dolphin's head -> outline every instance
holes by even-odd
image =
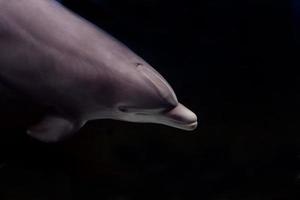
[[[122,88],[117,92],[117,102],[112,113],[111,118],[119,120],[141,123],[154,123],[161,124],[185,130],[194,130],[197,126],[197,116],[191,111],[180,103],[179,103],[173,90],[164,78],[156,71],[151,67],[144,64],[137,64],[135,71],[137,73],[127,74],[127,79],[121,84]]]

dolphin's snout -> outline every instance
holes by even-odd
[[[171,126],[185,130],[189,130],[190,131],[196,129],[198,123],[197,122],[197,117],[194,113],[184,106],[182,104],[178,103],[178,104],[176,107],[169,111],[164,114],[164,117],[166,117],[167,123],[167,125]]]

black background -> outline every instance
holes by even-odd
[[[49,145],[34,141],[25,134],[26,127],[34,122],[43,114],[43,110],[33,103],[2,89],[6,95],[1,100],[0,153],[1,157],[0,174],[0,198],[5,200],[84,199],[126,200],[135,199],[143,200],[152,199],[181,200],[200,199],[225,200],[300,199],[300,184],[299,80],[297,71],[296,46],[294,42],[297,38],[292,11],[291,1],[251,0],[253,1],[223,0],[180,1],[176,0],[93,0],[66,0],[62,2],[68,7],[118,38],[157,69],[172,85],[180,101],[196,113],[199,119],[199,128],[193,132],[185,132],[160,125],[138,124],[107,120],[101,120],[88,123],[75,137],[62,143]]]

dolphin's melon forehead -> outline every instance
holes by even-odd
[[[163,100],[165,105],[172,107],[176,107],[178,103],[177,97],[176,97],[175,93],[172,88],[166,80],[153,68],[149,65],[146,66],[145,64],[137,63],[137,70],[140,71],[143,76],[145,76],[146,80],[148,80],[149,84],[153,85],[153,86],[156,91],[160,96]]]

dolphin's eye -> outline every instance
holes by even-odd
[[[144,65],[141,63],[136,63],[136,67],[140,67]]]
[[[123,106],[119,106],[118,109],[122,112],[128,113],[129,111],[129,109],[127,107]]]

